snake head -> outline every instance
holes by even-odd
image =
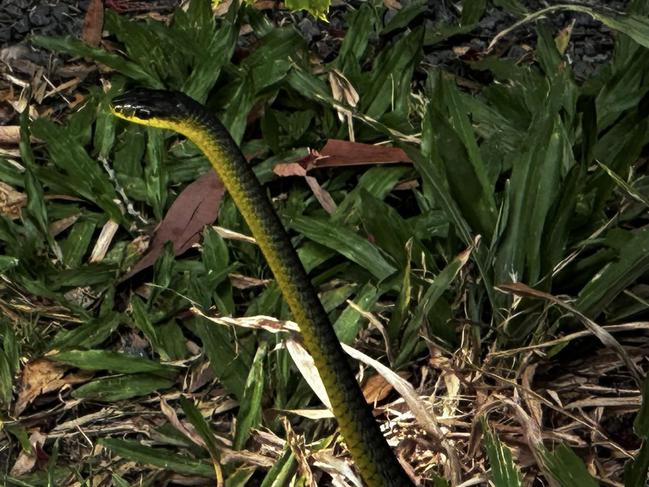
[[[175,121],[184,119],[191,114],[191,110],[197,103],[186,95],[176,92],[139,88],[115,97],[112,101],[110,106],[111,112],[120,118],[145,125],[169,128],[169,124]]]

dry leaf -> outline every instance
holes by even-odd
[[[21,386],[15,406],[14,413],[18,417],[31,402],[41,395],[58,390],[66,385],[75,384],[80,382],[84,382],[90,378],[91,374],[86,372],[64,375],[69,366],[53,362],[45,358],[42,358],[28,363],[23,369],[21,379]]]
[[[314,466],[318,467],[332,476],[333,485],[337,487],[340,486],[348,486],[347,482],[351,482],[354,487],[362,487],[364,484],[360,478],[351,467],[349,463],[333,454],[332,450],[320,450],[313,452],[312,456],[314,459]]]
[[[20,139],[20,127],[15,125],[11,125],[9,126],[0,126],[0,144],[5,145],[15,145],[19,143]]]
[[[338,117],[341,122],[347,121],[348,132],[349,140],[353,142],[355,138],[353,127],[353,115],[351,111],[344,106],[356,107],[360,98],[357,92],[351,83],[344,75],[344,74],[336,69],[329,70],[328,76],[333,98],[340,103],[335,107]]]
[[[147,252],[134,266],[124,278],[124,280],[129,278],[154,264],[163,249],[166,242],[170,240],[173,244],[174,255],[178,256],[185,252],[195,243],[199,241],[200,235],[205,225],[211,224],[216,220],[220,203],[225,193],[225,187],[214,171],[209,171],[187,186],[173,203],[157,229]]]
[[[319,155],[314,166],[318,168],[325,167],[346,166],[376,164],[407,162],[412,162],[404,151],[398,148],[379,145],[366,144],[334,139],[329,139],[323,148],[318,152]]]
[[[191,307],[189,311],[219,325],[232,326],[236,326],[254,329],[262,329],[271,333],[289,332],[298,332],[299,329],[296,323],[289,321],[281,321],[272,317],[261,315],[237,318],[208,316],[199,309],[195,307]]]
[[[393,389],[393,387],[381,374],[375,374],[365,381],[362,388],[363,393],[366,400],[369,404],[374,404],[380,402],[388,396]],[[405,379],[410,375],[404,371],[398,373],[399,376]]]
[[[384,5],[389,9],[394,10],[400,10],[402,7],[401,3],[397,0],[383,0]]]
[[[213,14],[217,17],[222,17],[226,15],[231,5],[233,0],[222,0],[217,2],[212,2],[212,8]]]
[[[558,35],[555,38],[555,44],[560,54],[564,55],[569,45],[574,25],[575,25],[576,19],[573,19],[570,24],[560,31]]]
[[[261,279],[243,275],[236,273],[230,273],[229,275],[230,281],[233,287],[239,289],[248,289],[254,287],[264,286],[274,281],[271,279]]]
[[[53,222],[48,226],[48,230],[51,235],[55,237],[61,233],[66,230],[71,226],[78,220],[82,213],[78,213],[73,215],[72,215]]]
[[[328,214],[332,214],[336,211],[337,207],[336,203],[331,196],[329,192],[322,188],[314,177],[310,176],[305,176],[305,180],[312,191],[314,195],[322,207]]]
[[[314,420],[327,419],[331,419],[335,418],[331,410],[327,409],[291,409],[289,410],[283,409],[278,411],[280,411],[284,413],[288,413]]]
[[[290,338],[285,341],[288,351],[293,361],[300,372],[305,379],[307,383],[320,400],[328,409],[332,409],[331,403],[329,399],[325,388],[311,355],[305,350],[303,346],[294,339]]]
[[[433,414],[427,409],[412,385],[386,366],[374,359],[346,344],[341,344],[345,352],[353,358],[363,363],[372,367],[388,381],[403,398],[409,407],[421,427],[425,429],[428,433],[440,443],[448,457],[449,465],[449,472],[452,484],[456,485],[460,483],[462,468],[458,457],[453,445],[446,439]]]
[[[273,167],[273,172],[280,177],[299,176],[303,177],[307,175],[308,169],[300,162],[292,162],[290,163],[282,163],[278,164]],[[306,161],[307,163],[310,161]]]
[[[184,389],[188,392],[192,393],[203,387],[205,385],[213,381],[216,377],[214,371],[209,362],[206,361],[199,364],[191,369],[186,385]]]
[[[101,41],[104,18],[103,4],[103,0],[90,0],[84,20],[83,28],[81,38],[87,45],[94,47],[98,47]]]
[[[89,258],[89,263],[100,262],[104,258],[119,227],[118,223],[112,220],[108,220],[104,225]]]
[[[231,240],[240,241],[256,245],[256,241],[253,237],[246,235],[218,226],[212,226],[213,230],[222,238],[226,240]]]
[[[14,189],[14,188],[4,182],[0,182],[0,213],[12,219],[20,218],[21,210],[27,203],[27,195]]]
[[[441,372],[446,389],[446,395],[442,398],[443,402],[443,409],[444,417],[451,417],[457,414],[457,409],[459,405],[460,389],[461,382],[457,374],[451,370]]]
[[[160,407],[162,412],[174,428],[176,429],[191,441],[202,448],[207,448],[206,444],[199,434],[194,429],[193,425],[183,423],[178,417],[174,409],[162,398],[160,400]]]
[[[321,187],[317,180],[313,177],[308,175],[307,171],[312,168],[313,157],[308,157],[304,160],[299,162],[283,163],[278,164],[273,167],[273,172],[281,177],[297,176],[304,177],[312,192],[322,207],[326,211],[331,215],[335,212],[337,207],[335,202],[329,193]]]
[[[310,455],[309,454],[305,442],[304,436],[295,433],[290,423],[286,417],[282,417],[282,421],[286,435],[287,442],[298,464],[298,469],[304,485],[311,487],[317,487],[308,459]]]
[[[42,446],[47,438],[48,437],[37,430],[32,433],[29,438],[29,442],[32,448],[31,452],[21,450],[10,472],[11,477],[19,477],[31,472],[39,461],[41,463],[47,461],[48,455],[43,451]]]

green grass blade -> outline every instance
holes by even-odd
[[[624,475],[624,487],[646,487],[647,483],[647,473],[649,469],[649,442],[644,438],[641,448],[640,448],[634,458],[630,460],[625,464]]]
[[[472,25],[476,23],[480,20],[484,13],[486,8],[486,0],[466,0],[463,4],[462,9],[462,13],[460,25]]]
[[[109,53],[99,48],[94,48],[77,39],[70,37],[55,37],[33,36],[31,42],[39,46],[55,51],[86,58],[90,58],[100,63],[112,68],[126,76],[143,84],[151,88],[163,89],[163,85],[157,77],[137,64],[127,60],[117,54]]]
[[[592,317],[596,316],[621,292],[649,269],[649,225],[634,232],[626,232],[627,241],[619,249],[619,257],[614,261],[607,263],[586,285],[579,294],[575,307],[584,314]]]
[[[571,147],[566,139],[560,120],[550,112],[535,122],[528,145],[529,149],[516,164],[512,172],[510,209],[507,218],[507,229],[497,254],[496,269],[496,283],[511,282],[512,278],[534,283],[540,278],[541,262],[541,246],[543,231],[546,226],[548,214],[556,199],[561,197],[558,193],[563,168],[563,164],[572,165]]]
[[[202,342],[204,352],[210,360],[210,364],[216,375],[227,390],[240,399],[243,394],[248,374],[248,352],[244,349],[234,350],[232,337],[227,329],[215,325],[204,318],[196,317],[194,323],[193,331],[198,335]]]
[[[70,330],[61,330],[55,337],[50,349],[59,350],[69,348],[92,348],[102,343],[117,329],[123,318],[121,314],[110,312],[105,316],[101,316],[95,319],[83,322],[82,324]]]
[[[430,103],[424,123],[422,146],[425,155],[436,168],[438,172],[444,174],[450,193],[466,220],[474,231],[482,235],[487,239],[491,239],[497,217],[497,213],[493,197],[493,193],[488,182],[486,174],[478,160],[472,162],[468,149],[455,130],[451,127],[442,113]],[[467,131],[464,135],[464,139],[468,141],[471,133]],[[462,131],[462,121],[455,120]]]
[[[130,374],[126,376],[112,377],[95,380],[76,389],[72,393],[72,397],[79,399],[85,399],[109,402],[119,401],[141,396],[146,396],[152,393],[170,388],[175,384],[175,380],[161,377],[156,375],[142,374]]]
[[[238,15],[239,9],[239,1],[234,1],[230,7],[228,14],[219,28],[215,28],[213,16],[209,15],[199,28],[194,25],[189,26],[192,31],[196,31],[198,35],[202,32],[206,38],[197,43],[199,47],[199,51],[191,73],[183,84],[182,91],[193,98],[201,102],[205,101],[209,92],[213,87],[220,75],[222,69],[229,61],[234,51],[239,31]]]
[[[209,425],[205,420],[197,407],[190,401],[184,397],[180,396],[180,402],[181,406],[186,415],[188,420],[194,427],[197,432],[205,443],[210,454],[212,461],[216,477],[221,481],[223,475],[220,466],[220,458],[219,449],[214,434]]]
[[[265,376],[264,363],[266,356],[267,343],[263,342],[258,348],[253,361],[246,383],[243,395],[240,401],[240,408],[237,417],[237,427],[235,433],[233,444],[234,449],[239,450],[243,448],[250,435],[251,429],[256,427],[261,423],[262,405],[261,403],[262,399],[265,381]]]
[[[430,160],[426,160],[420,152],[405,145],[404,149],[412,160],[424,183],[432,195],[435,202],[444,212],[466,246],[474,246],[474,234],[448,189],[445,178],[438,168]],[[473,257],[480,271],[489,300],[495,309],[497,301],[493,291],[492,284],[493,280],[491,276],[492,268],[486,263],[486,253],[479,247],[473,253]]]
[[[499,438],[490,431],[485,431],[485,447],[491,468],[491,478],[495,487],[522,487],[522,482],[520,474],[513,461],[511,450],[499,440]]]
[[[541,452],[547,468],[550,473],[557,481],[561,487],[599,487],[599,483],[591,476],[583,462],[571,449],[563,444],[561,444],[552,452],[545,450]]]
[[[396,42],[389,48],[383,51],[375,60],[371,78],[359,105],[359,110],[371,118],[378,119],[388,111],[406,114],[410,95],[410,87],[413,71],[420,55],[423,41],[424,29],[419,27]]]
[[[107,175],[96,161],[91,158],[83,147],[68,130],[56,126],[53,122],[41,118],[34,121],[32,125],[33,134],[47,143],[48,152],[54,164],[66,173],[66,177],[60,176],[72,191],[89,201],[93,202],[103,209],[112,220],[119,222],[123,220],[121,210],[115,202],[118,198],[112,183]]]
[[[342,41],[338,55],[335,64],[344,74],[349,75],[360,70],[360,66],[362,62],[362,57],[366,50],[377,20],[372,8],[369,4],[363,2],[357,10],[352,10],[347,14],[346,19],[348,30]]]
[[[116,455],[146,465],[152,465],[185,475],[195,475],[208,478],[214,478],[214,471],[211,464],[207,462],[193,459],[180,455],[176,451],[144,445],[136,441],[129,440],[109,439],[105,438],[99,440],[99,444],[109,449]]]
[[[84,257],[88,252],[97,224],[93,219],[82,217],[73,226],[68,235],[61,245],[63,262],[70,268],[76,268],[80,266]]]
[[[343,343],[351,344],[356,338],[361,328],[363,318],[358,309],[362,310],[369,311],[376,302],[380,296],[376,288],[367,282],[358,292],[354,302],[356,308],[349,306],[346,307],[336,320],[333,325],[339,340]]]
[[[85,370],[107,370],[120,373],[136,373],[141,372],[160,373],[167,374],[174,371],[173,367],[166,366],[154,361],[121,353],[104,350],[78,350],[57,353],[48,357],[49,359],[76,367]]]
[[[395,272],[396,268],[385,259],[376,246],[352,231],[341,226],[332,233],[330,219],[319,217],[311,217],[297,216],[286,223],[291,228],[318,243],[338,252],[368,271],[378,279],[383,280]]]
[[[158,129],[152,128],[147,128],[147,137],[146,164],[144,170],[144,178],[146,187],[147,201],[153,209],[156,219],[161,220],[163,216],[167,194],[167,174],[164,165],[164,160],[166,153],[164,145],[164,133]]]
[[[408,361],[419,337],[419,330],[431,310],[435,304],[452,283],[460,271],[466,264],[471,254],[468,250],[463,252],[456,257],[438,274],[433,282],[426,290],[420,301],[413,317],[408,324],[403,332],[400,350],[396,360],[396,366],[402,365]]]

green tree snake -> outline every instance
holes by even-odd
[[[234,140],[218,119],[197,102],[181,93],[138,89],[117,97],[112,101],[111,110],[117,116],[128,121],[148,126],[169,129],[188,137],[204,153],[223,182],[248,225],[270,267],[300,329],[305,347],[313,358],[331,402],[332,408],[347,446],[365,482],[371,487],[400,487],[413,485],[382,434],[363,395],[327,315],[292,245],[288,235],[265,192]]]

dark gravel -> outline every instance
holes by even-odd
[[[585,13],[555,12],[547,19],[556,34],[575,21],[567,54],[577,79],[582,81],[592,76],[598,68],[608,62],[612,54],[615,33]],[[515,23],[518,18],[502,9],[491,6],[477,28],[468,34],[458,35],[425,49],[424,65],[450,71],[460,76],[471,78],[471,70],[455,50],[459,47],[468,48],[475,53],[482,53],[496,34]],[[332,7],[328,23],[318,21],[303,13],[276,12],[274,15],[278,21],[286,21],[289,16],[312,48],[326,63],[335,57],[345,32],[345,14],[349,6]],[[430,0],[423,16],[412,21],[411,25],[423,22],[431,26],[443,23],[452,24],[458,22],[461,15],[460,2]],[[514,31],[502,41],[503,56],[518,60],[528,55],[528,46],[533,48],[536,42],[536,32],[533,23]],[[629,0],[582,0],[582,5],[623,12],[627,9]],[[547,6],[567,2],[527,0],[522,2],[529,11],[536,11]],[[385,21],[395,15],[395,11],[387,11]],[[407,5],[410,0],[401,0],[401,5]],[[375,43],[380,44],[383,40],[377,39]]]
[[[89,0],[0,0],[0,55],[2,49],[25,43],[25,39],[31,34],[79,36]],[[550,16],[549,21],[556,32],[575,21],[568,55],[577,79],[585,80],[610,59],[614,41],[614,33],[587,15],[560,11]],[[467,48],[476,53],[482,52],[495,35],[516,21],[516,17],[499,8],[489,7],[487,13],[473,32],[456,36],[426,48],[424,61],[425,66],[442,68],[462,76],[471,77],[470,69],[457,52],[457,48]],[[267,12],[277,23],[293,23],[302,34],[316,54],[326,62],[335,58],[346,29],[345,18],[350,6],[343,4],[331,8],[328,23],[317,20],[306,14],[276,10]],[[432,26],[440,22],[453,23],[459,19],[461,2],[448,0],[430,0],[424,15],[414,19],[411,24],[426,23]],[[534,26],[530,25],[516,30],[503,41],[503,55],[517,60],[527,55],[524,46],[534,46],[536,36]],[[108,0],[105,4],[127,11],[141,13],[148,9],[160,11],[161,6],[169,11],[180,0]],[[32,62],[46,67],[51,62],[52,53],[23,48],[20,52]],[[581,0],[583,4],[622,11],[626,9],[629,0]],[[532,11],[560,2],[537,0],[522,1],[528,9]],[[374,49],[379,49],[387,38],[375,39]],[[388,36],[398,36],[401,32],[395,31]],[[401,0],[402,5],[407,5],[410,0]],[[387,11],[386,16],[392,16],[395,12]]]
[[[80,33],[88,3],[88,0],[2,0],[0,7],[0,46],[4,47],[21,41],[28,35],[32,34],[55,35],[76,35]]]

